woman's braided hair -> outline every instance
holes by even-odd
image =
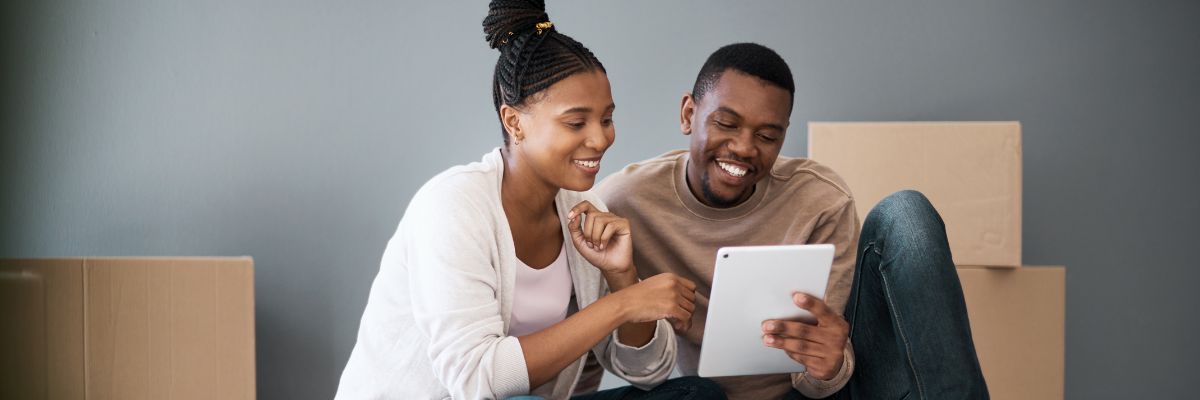
[[[549,21],[545,8],[544,0],[491,0],[489,10],[482,23],[489,47],[500,50],[493,77],[493,102],[498,115],[501,105],[519,107],[526,104],[528,99],[559,81],[579,72],[605,71],[599,60],[583,45],[570,37],[557,31]],[[505,145],[509,142],[508,133],[501,127]]]

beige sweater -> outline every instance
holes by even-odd
[[[828,168],[811,160],[781,157],[776,162],[769,177],[760,180],[749,200],[732,208],[718,209],[704,205],[689,191],[685,178],[688,152],[680,150],[628,166],[599,183],[596,190],[612,212],[630,219],[635,240],[634,260],[643,278],[665,272],[671,272],[697,282],[697,308],[691,329],[680,333],[678,369],[684,375],[695,375],[703,335],[717,249],[724,246],[833,243],[837,249],[826,294],[826,302],[839,313],[844,311],[851,286],[860,226],[852,196],[841,178]],[[792,386],[811,398],[825,397],[843,387],[853,371],[853,353],[848,342],[845,351],[846,361],[838,375],[830,381],[819,381],[800,374],[786,374],[714,378],[732,398],[759,399],[781,398]]]

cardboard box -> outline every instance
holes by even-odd
[[[0,260],[0,365],[0,399],[253,399],[255,395],[255,366],[253,260],[248,257],[234,258],[75,258],[23,260]]]
[[[972,267],[961,267],[958,271],[966,302],[975,346],[992,399],[1062,399],[1064,395],[1065,271],[1064,267],[1028,267],[1017,269],[1003,269]]]
[[[1019,122],[909,122],[841,123],[814,122],[809,124],[809,157],[830,167],[846,181],[855,197],[859,217],[864,220],[869,210],[887,195],[902,189],[915,189],[925,194],[937,209],[945,222],[953,256],[957,265],[1015,267],[1021,266],[1022,173],[1021,128]]]

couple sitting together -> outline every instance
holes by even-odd
[[[542,0],[493,0],[483,24],[488,44],[501,52],[494,71],[493,96],[504,144],[477,162],[448,169],[428,181],[414,196],[385,251],[363,315],[357,341],[340,381],[337,399],[504,398],[531,396],[554,399],[852,398],[987,398],[987,391],[974,350],[963,297],[940,216],[920,193],[905,190],[885,198],[860,223],[850,190],[835,172],[811,160],[779,156],[788,128],[795,92],[791,70],[777,53],[759,44],[743,43],[720,47],[701,67],[692,91],[682,97],[678,120],[689,147],[630,165],[595,184],[603,156],[614,142],[613,101],[605,69],[593,53],[549,22]],[[773,347],[807,368],[805,373],[709,378],[696,377],[717,248],[725,245],[834,244],[836,250],[824,300],[798,293],[790,300],[816,317],[816,324],[781,320],[762,321],[762,346]],[[630,383],[624,387],[596,392],[604,370]]]

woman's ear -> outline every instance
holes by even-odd
[[[695,110],[695,103],[691,93],[685,93],[682,98],[680,109],[680,122],[681,130],[684,135],[689,135],[692,131],[692,120]]]
[[[510,141],[515,144],[520,142],[524,137],[524,133],[521,128],[520,121],[521,112],[516,108],[506,104],[507,105],[501,105],[500,111],[500,118],[504,129],[508,132]]]

